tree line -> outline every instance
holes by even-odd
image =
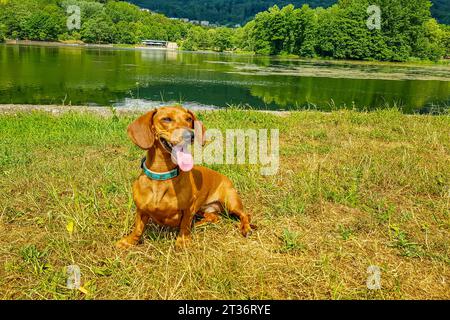
[[[185,38],[190,26],[184,22],[172,20],[160,14],[153,14],[142,10],[138,7],[125,2],[117,1],[71,0],[4,0],[0,4],[0,36],[12,39],[25,39],[43,41],[83,41],[87,43],[110,43],[135,44],[145,39],[156,39],[172,41],[178,41]],[[67,25],[68,14],[66,10],[70,6],[79,6],[81,15],[81,29],[68,30]]]
[[[216,50],[240,50],[271,55],[297,55],[303,57],[324,57],[338,59],[394,61],[407,61],[413,58],[436,61],[446,56],[450,56],[450,26],[441,25],[431,16],[430,9],[431,4],[429,0],[340,0],[337,4],[325,9],[320,7],[314,9],[305,4],[299,9],[290,4],[282,8],[275,6],[256,15],[254,19],[241,28],[234,29],[220,28],[212,31],[200,27],[191,28],[184,43],[186,49],[195,50],[212,48]],[[367,10],[369,6],[375,4],[381,8],[380,28],[371,29],[366,25],[370,15]]]
[[[413,59],[438,60],[445,56],[450,56],[450,27],[439,23],[431,17],[429,0],[343,0],[328,8],[312,8],[307,5],[297,8],[290,4],[281,8],[275,6],[257,14],[255,18],[242,27],[238,28],[219,27],[213,28],[198,26],[178,20],[170,19],[160,14],[140,10],[138,7],[122,1],[66,0],[1,0],[0,5],[0,38],[37,40],[46,41],[83,41],[87,43],[109,43],[138,44],[144,39],[157,39],[177,42],[184,50],[246,51],[259,54],[276,55],[295,55],[303,57],[321,57],[341,59],[393,61],[407,61]],[[68,30],[66,8],[70,5],[75,5],[81,8],[81,29]],[[367,11],[368,5],[378,5],[381,9],[381,28],[368,29],[367,22],[370,15]]]
[[[275,6],[264,12],[260,13],[240,30],[244,46],[248,50],[266,54],[293,54],[308,57],[318,56],[339,59],[360,59],[390,61],[405,61],[411,58],[438,60],[449,53],[450,32],[447,26],[438,24],[436,20],[431,17],[430,10],[431,2],[427,0],[341,0],[336,4],[326,9],[320,8],[313,9],[306,5],[296,9],[291,4],[281,9]],[[370,5],[378,5],[381,10],[380,28],[370,29],[367,25],[367,21],[370,16],[367,10]]]

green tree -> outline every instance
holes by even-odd
[[[80,8],[81,18],[82,21],[87,21],[87,20],[95,17],[100,15],[100,14],[104,13],[104,4],[98,1],[80,0],[64,0],[61,4],[62,8],[66,8],[71,5],[74,5],[79,7]]]
[[[106,4],[105,8],[105,12],[111,19],[114,23],[125,22],[135,22],[139,20],[140,16],[140,12],[139,8],[126,2],[121,2],[111,1]]]
[[[211,40],[210,35],[207,30],[199,26],[193,26],[188,32],[186,40],[183,42],[182,47],[183,49],[193,51],[201,49],[209,49],[211,46]]]
[[[81,31],[81,36],[82,40],[88,43],[114,43],[116,39],[116,27],[110,18],[106,14],[102,14],[98,16],[88,20],[83,25]]]
[[[134,44],[139,42],[139,40],[136,36],[136,25],[133,24],[126,21],[121,21],[116,24],[116,34],[115,41],[119,43],[126,44]]]
[[[282,12],[276,4],[268,10],[257,14],[254,21],[254,25],[252,35],[254,38],[254,45],[256,53],[276,55],[282,52],[284,48],[289,47],[290,33],[290,28],[288,28],[288,23],[284,20],[286,12]],[[284,11],[290,11],[294,8],[292,6]]]
[[[446,25],[441,25],[441,29],[443,30],[442,45],[444,49],[445,53],[444,54],[445,57],[450,58],[450,26]]]
[[[402,61],[407,61],[410,57],[417,56],[422,44],[419,40],[425,29],[425,22],[429,20],[431,16],[430,11],[431,4],[429,0],[375,0],[373,3],[379,5],[382,11],[382,18],[381,31],[390,52],[391,56],[383,60]]]
[[[316,11],[310,8],[308,5],[303,5],[301,9],[296,12],[296,27],[294,44],[293,53],[297,54],[304,57],[313,57],[316,53],[315,49],[317,42],[318,18]]]
[[[31,40],[52,41],[57,40],[59,35],[62,31],[64,27],[64,17],[61,10],[57,7],[53,5],[48,5],[43,10],[39,10],[35,12],[23,22],[22,27],[23,36]]]
[[[435,19],[429,19],[425,24],[425,29],[423,33],[418,37],[418,48],[416,53],[419,58],[423,59],[427,59],[437,61],[443,57],[447,53],[444,44],[445,32],[441,28]]]
[[[6,28],[4,24],[0,24],[0,42],[4,42],[6,37],[6,33],[5,30]]]
[[[335,58],[340,59],[363,59],[371,57],[370,46],[371,38],[370,31],[366,24],[367,18],[367,12],[368,2],[364,0],[349,1],[341,1],[338,5],[334,6],[328,10],[321,21],[318,33],[320,39],[318,51]]]
[[[209,37],[211,42],[209,46],[213,48],[213,49],[221,52],[226,50],[229,49],[233,49],[233,44],[232,40],[233,36],[233,32],[231,29],[227,28],[219,28],[215,29],[211,29],[210,31],[213,31],[211,36]]]
[[[242,28],[242,31],[238,31],[236,41],[238,41],[238,47],[248,51],[255,52],[259,49],[260,45],[256,43],[261,40],[256,37],[256,24],[254,20],[253,20],[248,23]],[[263,47],[268,47],[268,43],[267,45],[263,45]]]
[[[23,0],[24,1],[16,0],[10,0],[5,4],[0,4],[0,22],[6,26],[6,37],[16,39],[25,39],[26,36],[24,30],[24,26],[28,18],[35,12],[39,11],[40,9],[37,1]]]

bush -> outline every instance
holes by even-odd
[[[5,27],[4,25],[0,25],[0,43],[5,41],[6,36]]]

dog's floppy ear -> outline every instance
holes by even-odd
[[[153,122],[153,118],[157,110],[155,109],[143,115],[136,120],[128,126],[127,132],[131,140],[138,146],[142,149],[147,150],[153,146],[155,138],[154,134],[152,131]]]
[[[192,116],[193,120],[193,128],[191,129],[194,129],[195,137],[200,137],[200,139],[198,141],[202,144],[200,145],[204,146],[206,142],[205,137],[206,132],[206,128],[203,123],[203,122],[199,120],[193,112],[189,110],[186,111]]]

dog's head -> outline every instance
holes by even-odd
[[[147,150],[151,149],[153,146],[161,148],[165,151],[174,155],[180,150],[184,152],[183,146],[193,143],[195,139],[204,146],[204,140],[205,128],[192,111],[186,109],[180,106],[171,106],[169,107],[162,107],[151,111],[145,114],[128,126],[128,135],[134,143],[142,149]]]

